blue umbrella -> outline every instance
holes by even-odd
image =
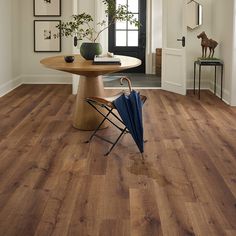
[[[134,90],[133,89],[129,95],[124,94],[119,97],[113,102],[121,118],[128,129],[130,133],[138,147],[141,153],[143,153],[144,149],[143,132],[142,109],[143,103],[141,99],[140,94]]]

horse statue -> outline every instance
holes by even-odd
[[[208,38],[205,32],[203,31],[202,33],[197,36],[197,38],[202,39],[201,43],[202,49],[202,58],[206,58],[207,57],[206,53],[207,55],[207,48],[209,48],[210,52],[208,57],[211,58],[213,58],[215,50],[216,46],[217,48],[218,43],[212,39],[208,39]]]

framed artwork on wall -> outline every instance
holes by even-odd
[[[54,17],[61,16],[61,0],[33,0],[34,10],[34,16],[38,16],[43,17],[41,16],[48,17]]]
[[[61,52],[61,39],[60,32],[58,28],[55,27],[60,24],[61,24],[61,20],[35,20],[34,23],[34,52]]]

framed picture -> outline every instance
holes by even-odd
[[[34,16],[39,16],[52,17],[61,16],[61,0],[33,0],[34,2]]]
[[[34,23],[34,51],[37,52],[61,52],[61,38],[59,29],[55,27],[61,24],[61,20],[35,20]]]

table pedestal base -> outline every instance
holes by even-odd
[[[95,130],[97,127],[101,122],[103,118],[103,117],[88,104],[84,101],[85,98],[93,96],[104,97],[104,87],[103,83],[102,76],[94,77],[90,77],[80,76],[79,85],[76,100],[74,111],[73,124],[74,127],[81,130]],[[101,128],[104,128],[108,125],[104,124]]]

